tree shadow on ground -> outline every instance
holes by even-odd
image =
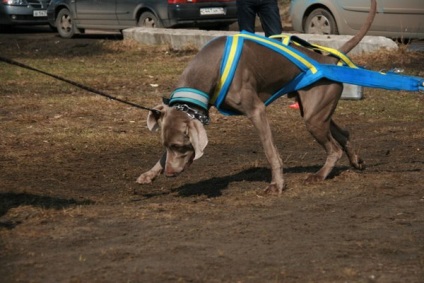
[[[45,196],[41,196],[32,194],[24,193],[13,193],[0,193],[0,217],[6,214],[10,209],[18,207],[27,205],[41,208],[46,209],[54,209],[58,210],[77,205],[87,205],[94,204],[94,202],[90,200],[79,201],[72,199],[65,199],[53,197]],[[0,221],[0,228],[6,228],[11,229],[15,227],[18,223],[13,223],[9,221],[4,222]]]

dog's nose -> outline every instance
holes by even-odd
[[[165,176],[168,177],[175,177],[180,173],[178,172],[177,172],[168,166],[165,169]]]
[[[178,175],[174,173],[166,173],[165,176],[171,178],[171,177],[175,177]]]
[[[167,170],[165,172],[165,176],[168,177],[175,177],[176,176],[175,172]]]

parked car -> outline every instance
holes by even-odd
[[[121,30],[126,28],[138,26],[143,27],[163,27],[167,28],[190,27],[196,27],[204,29],[228,29],[229,25],[237,21],[237,17],[236,0],[119,0],[52,0],[47,12],[50,24],[56,26],[57,30],[61,37],[68,38],[72,37],[77,33],[83,33],[85,29],[98,29]]]
[[[290,13],[294,30],[298,32],[321,34],[333,34],[352,35],[356,34],[364,22],[368,14],[370,7],[370,0],[291,0]],[[413,38],[424,38],[424,0],[377,0],[377,13],[371,28],[368,34],[404,39]]]
[[[27,25],[48,25],[47,8],[49,4],[50,0],[0,0],[0,26]]]

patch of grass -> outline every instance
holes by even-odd
[[[365,89],[364,95],[364,99],[360,101],[353,101],[341,100],[336,111],[337,115],[347,116],[352,118],[357,115],[366,117],[368,120],[391,121],[408,121],[419,120],[423,119],[424,109],[423,105],[424,101],[420,95],[415,93],[389,91],[372,89]]]
[[[2,136],[0,148],[6,157],[20,158],[11,150],[18,145],[27,154],[48,152],[50,147],[61,148],[67,152],[85,152],[88,147],[91,152],[101,152],[113,148],[117,151],[132,147],[136,147],[143,151],[158,145],[158,136],[147,132],[145,125],[146,113],[106,99],[43,75],[16,67],[2,64],[0,71],[0,102],[2,106],[0,119]],[[184,68],[197,52],[190,50],[175,52],[166,47],[155,47],[145,46],[129,41],[104,41],[83,45],[63,44],[51,45],[41,42],[20,46],[19,52],[9,46],[1,46],[0,53],[35,67],[99,89],[121,98],[148,106],[153,106],[159,103],[161,97],[169,94]],[[418,94],[370,89],[365,89],[365,100],[357,101],[340,101],[336,116],[352,121],[358,116],[364,117],[369,121],[423,121],[423,98]],[[404,69],[406,74],[423,75],[421,66],[424,61],[424,54],[407,52],[402,48],[397,52],[383,51],[353,58],[359,64],[375,70],[397,67]],[[33,53],[36,44],[38,52]],[[270,109],[270,114],[273,115],[274,110]],[[223,117],[216,115],[216,120]]]

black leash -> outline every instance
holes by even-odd
[[[48,76],[52,77],[58,80],[63,81],[72,85],[80,88],[87,91],[100,95],[109,99],[117,101],[139,109],[141,109],[151,111],[158,115],[160,115],[161,112],[158,110],[146,107],[115,97],[110,95],[106,93],[95,89],[67,79],[60,76],[56,75],[40,70],[19,62],[15,61],[11,59],[0,56],[0,61],[30,70],[41,73]]]

